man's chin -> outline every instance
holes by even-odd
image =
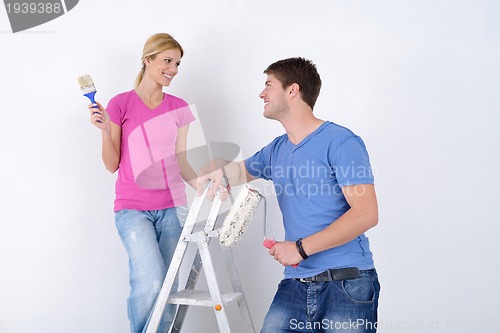
[[[266,110],[264,110],[263,115],[265,118],[274,120],[275,118],[271,113]]]

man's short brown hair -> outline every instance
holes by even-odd
[[[320,92],[322,82],[321,81],[319,73],[317,72],[316,65],[311,61],[301,57],[295,57],[278,61],[268,66],[264,73],[269,75],[270,73],[274,76],[281,82],[283,89],[285,89],[294,83],[299,84],[301,96],[305,103],[309,105],[313,109]]]

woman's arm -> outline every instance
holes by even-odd
[[[198,195],[200,195],[203,189],[203,185],[206,181],[210,181],[214,183],[212,190],[215,195],[215,192],[223,182],[224,173],[227,179],[227,180],[231,186],[237,186],[257,179],[248,173],[244,161],[234,162],[230,162],[221,158],[217,158],[210,161],[200,169],[200,175],[198,178]]]
[[[89,105],[89,109],[91,114],[91,123],[101,130],[102,138],[102,158],[107,170],[113,173],[119,168],[121,137],[121,127],[110,121],[109,115],[99,102],[97,104],[99,108],[98,112],[93,106],[95,105]]]
[[[176,143],[176,153],[182,177],[193,189],[197,190],[197,175],[189,163],[187,159],[187,137],[189,126],[190,125],[186,125],[186,126],[179,128]]]

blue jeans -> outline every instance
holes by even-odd
[[[168,209],[147,211],[127,210],[120,210],[115,213],[115,221],[117,229],[129,257],[129,267],[130,295],[128,299],[128,316],[132,333],[140,333],[144,330],[158,294],[160,290],[170,263],[182,230],[174,207]],[[158,333],[167,332],[175,314],[176,306],[168,304],[166,308]],[[176,291],[178,287],[176,281],[172,290]]]
[[[377,311],[380,287],[375,269],[360,271],[360,277],[356,279],[324,282],[303,282],[293,279],[284,279],[280,283],[276,294],[264,321],[261,333],[294,332],[308,333],[331,332],[337,332],[376,333]]]

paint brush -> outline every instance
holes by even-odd
[[[99,109],[95,101],[95,99],[96,89],[92,79],[89,75],[83,75],[79,77],[78,78],[78,83],[79,83],[82,94],[88,98],[94,106],[93,108]]]

